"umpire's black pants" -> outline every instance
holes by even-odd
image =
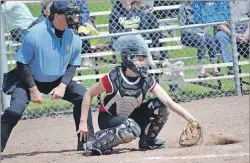
[[[30,98],[30,94],[28,89],[24,87],[23,83],[19,83],[11,95],[10,107],[6,109],[2,115],[1,116],[1,151],[3,151],[5,147],[12,130],[19,120],[27,107],[31,99]],[[74,121],[75,119],[76,130],[78,130],[80,121],[82,100],[86,90],[82,85],[78,84],[74,81],[71,81],[69,85],[67,87],[63,99],[68,101],[74,104],[73,113]],[[51,93],[49,92],[60,84],[61,78],[57,80],[56,81],[47,83],[43,83],[35,81],[36,84],[40,92],[46,94]],[[94,135],[94,129],[93,129],[91,112],[89,112],[88,120],[88,124],[90,136]],[[79,140],[79,135],[78,138]]]

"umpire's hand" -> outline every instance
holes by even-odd
[[[40,92],[36,86],[33,87],[29,89],[30,91],[30,97],[32,102],[35,103],[41,104],[43,102],[43,98]]]
[[[61,99],[63,98],[65,93],[66,87],[66,85],[62,83],[60,83],[57,87],[52,90],[49,94],[52,95],[52,100]]]

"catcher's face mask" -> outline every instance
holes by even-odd
[[[77,31],[79,27],[81,24],[82,19],[81,14],[82,13],[80,7],[76,4],[69,6],[66,8],[61,10],[57,10],[52,4],[50,11],[52,15],[56,13],[59,14],[64,14],[65,16],[68,27],[68,28],[72,29],[77,35]]]
[[[66,21],[68,25],[68,26],[71,30],[72,28],[74,32],[75,32],[76,34],[78,29],[81,24],[82,19],[81,15],[81,11],[79,7],[80,6],[74,6],[67,8],[65,12]]]
[[[139,46],[129,46],[127,47],[122,49],[121,51],[122,63],[123,65],[131,70],[139,76],[143,77],[147,77],[148,75],[148,57],[144,48]]]

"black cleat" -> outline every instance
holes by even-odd
[[[77,146],[77,151],[85,151],[84,146],[84,142],[80,141],[78,141]]]
[[[157,138],[154,140],[155,141],[151,143],[146,141],[146,139],[140,139],[139,142],[139,149],[144,150],[151,150],[164,148],[166,146],[165,142],[166,143],[165,141]]]

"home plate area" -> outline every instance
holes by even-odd
[[[2,153],[1,160],[2,163],[35,163],[33,162],[42,163],[47,162],[66,163],[71,162],[78,163],[117,163],[124,162],[147,163],[151,162],[174,163],[222,163],[226,162],[245,163],[249,163],[249,96],[245,96],[235,97],[228,97],[208,99],[204,99],[197,101],[193,101],[185,103],[181,103],[201,124],[203,128],[203,141],[201,145],[183,148],[178,145],[179,137],[183,129],[187,124],[185,120],[173,112],[170,113],[170,116],[159,137],[165,140],[167,144],[166,148],[157,150],[143,151],[138,151],[138,139],[126,144],[120,145],[111,151],[107,151],[103,156],[85,156],[83,152],[76,151],[76,134],[74,126],[73,116],[50,117],[46,117],[30,120],[22,120],[18,123],[11,136],[7,145],[6,150]],[[98,131],[97,120],[98,113],[93,111],[93,121],[95,126],[95,130]]]

